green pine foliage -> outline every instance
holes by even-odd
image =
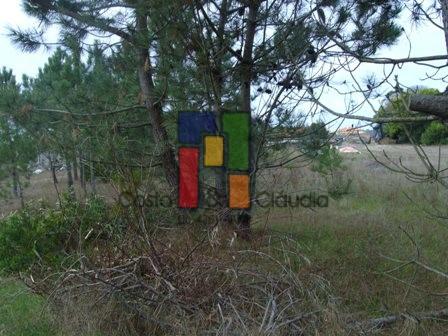
[[[305,128],[305,132],[299,139],[299,146],[306,154],[312,158],[318,156],[320,151],[326,147],[329,147],[329,143],[330,135],[328,131],[324,122],[315,122]]]
[[[36,159],[38,150],[31,134],[28,129],[20,124],[18,119],[22,111],[23,99],[20,89],[11,70],[6,70],[4,67],[0,73],[0,173],[0,178],[8,180],[7,185],[12,185],[18,197],[19,190],[25,183],[24,177],[30,174],[32,163]],[[7,198],[12,194],[6,190],[4,183],[2,192]]]

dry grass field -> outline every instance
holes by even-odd
[[[23,193],[24,201],[25,203],[33,200],[42,200],[51,204],[55,204],[58,200],[58,195],[68,192],[66,171],[59,171],[57,174],[58,183],[55,187],[52,177],[51,172],[45,171],[39,174],[32,175],[30,179],[26,181]],[[21,203],[19,199],[10,198],[0,199],[0,218],[3,218],[13,211],[20,209]],[[100,182],[98,183],[96,188],[98,193],[112,202],[112,201],[117,199],[117,194],[113,187]],[[85,197],[86,193],[82,188],[79,181],[75,181],[75,194],[82,198]],[[87,184],[86,190],[88,194],[91,190],[90,186]]]
[[[343,310],[347,313],[359,312],[352,318],[359,319],[403,312],[415,313],[423,311],[446,308],[448,293],[446,278],[405,263],[416,258],[444,272],[448,271],[448,221],[434,217],[438,209],[446,212],[447,190],[439,189],[433,183],[416,183],[407,179],[405,175],[391,171],[380,164],[377,160],[391,166],[390,160],[416,172],[426,172],[411,145],[372,145],[368,147],[376,157],[376,161],[363,145],[354,145],[362,153],[356,154],[344,154],[344,169],[335,178],[335,183],[344,183],[348,180],[352,181],[347,195],[338,200],[331,199],[328,208],[287,210],[283,209],[270,209],[258,212],[258,226],[290,235],[295,239],[310,262],[307,270],[319,274],[329,282]],[[306,169],[293,167],[272,172],[270,178],[275,181],[272,186],[281,186],[291,192],[314,190],[318,192],[325,191],[326,187],[320,176]],[[403,324],[384,332],[391,335],[401,334],[445,335],[448,324],[428,325],[415,323],[407,332]],[[439,147],[426,147],[425,151],[435,166],[446,168],[448,161],[448,147]]]
[[[255,209],[255,236],[276,235],[286,235],[297,244],[301,257],[294,261],[299,279],[307,279],[309,274],[323,279],[328,285],[334,299],[334,311],[330,314],[333,320],[361,320],[401,313],[413,314],[447,308],[448,288],[446,278],[409,262],[417,259],[426,265],[444,272],[448,271],[448,222],[434,217],[435,209],[446,211],[447,192],[430,183],[416,183],[397,173],[389,170],[372,158],[371,154],[360,144],[358,154],[344,154],[343,169],[326,181],[318,174],[296,162],[287,167],[268,170],[260,177],[259,184],[266,190],[276,190],[288,195],[305,194],[312,192],[326,194],[328,189],[348,185],[345,194],[336,199],[331,198],[327,208],[292,208],[272,207]],[[424,172],[424,167],[417,157],[413,148],[406,145],[373,145],[369,148],[381,162],[387,162],[386,153],[388,158],[412,170]],[[382,335],[445,335],[448,328],[448,322],[434,323],[409,318],[381,331]],[[41,198],[53,203],[57,198],[49,173],[45,172],[32,177],[24,194],[27,201]],[[0,208],[3,216],[19,207],[19,201],[3,201]],[[439,165],[439,147],[424,148],[434,164]],[[99,193],[113,200],[116,196],[112,188],[106,185],[98,185]],[[440,165],[448,164],[448,146],[440,149]],[[59,192],[64,191],[65,179],[60,172]],[[336,329],[329,328],[327,335],[343,335]],[[81,196],[83,192],[77,185],[77,193]],[[260,245],[266,243],[262,238]]]

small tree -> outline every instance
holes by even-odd
[[[307,127],[305,132],[299,143],[300,148],[304,151],[307,156],[314,157],[318,156],[320,150],[321,152],[324,147],[328,146],[329,137],[329,133],[324,122],[320,121],[319,122],[313,123]]]
[[[11,70],[7,71],[4,67],[0,75],[0,159],[0,172],[3,178],[10,176],[12,180],[12,190],[14,197],[20,197],[23,206],[23,190],[21,176],[28,174],[32,163],[37,158],[37,152],[34,141],[28,132],[17,124],[15,117],[20,111],[21,98],[20,89]]]

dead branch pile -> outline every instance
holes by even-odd
[[[75,331],[86,329],[89,320],[95,320],[95,327],[112,334],[202,334],[209,333],[223,335],[258,334],[293,335],[308,334],[323,327],[325,313],[331,304],[331,299],[327,284],[322,278],[299,270],[307,265],[308,260],[301,256],[297,244],[287,239],[273,243],[269,248],[257,250],[232,248],[229,244],[216,246],[206,243],[201,243],[187,253],[178,246],[160,244],[156,246],[157,254],[148,253],[106,266],[87,267],[88,261],[84,261],[80,267],[66,270],[63,274],[30,283],[34,290],[44,292],[49,295],[52,306],[66,318],[71,316],[83,320],[65,322],[75,325]]]

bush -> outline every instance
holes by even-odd
[[[79,237],[84,238],[90,230],[94,229],[104,231],[103,223],[108,223],[105,203],[99,198],[90,199],[84,204],[72,200],[68,197],[64,197],[58,209],[54,209],[44,204],[30,203],[21,211],[15,213],[0,221],[0,270],[9,273],[24,271],[35,265],[50,267],[59,267],[69,252],[78,246]]]
[[[333,172],[329,175],[325,176],[325,181],[328,193],[330,197],[336,200],[340,199],[344,196],[351,194],[351,188],[353,180],[349,177],[343,172],[343,171],[340,170]]]
[[[341,156],[337,150],[333,148],[328,145],[324,146],[324,147],[317,151],[316,155],[315,155],[313,164],[311,168],[312,170],[317,172],[323,175],[327,175],[336,170],[343,168],[342,162],[343,160]]]
[[[328,195],[334,199],[339,199],[350,193],[352,179],[346,176],[345,172],[345,168],[343,164],[343,159],[339,152],[335,149],[327,145],[320,149],[317,153],[311,168],[314,171],[319,173],[324,176]]]
[[[443,124],[442,123],[437,121],[433,121],[426,129],[422,135],[421,138],[421,143],[424,145],[439,145],[448,144],[448,127]]]

